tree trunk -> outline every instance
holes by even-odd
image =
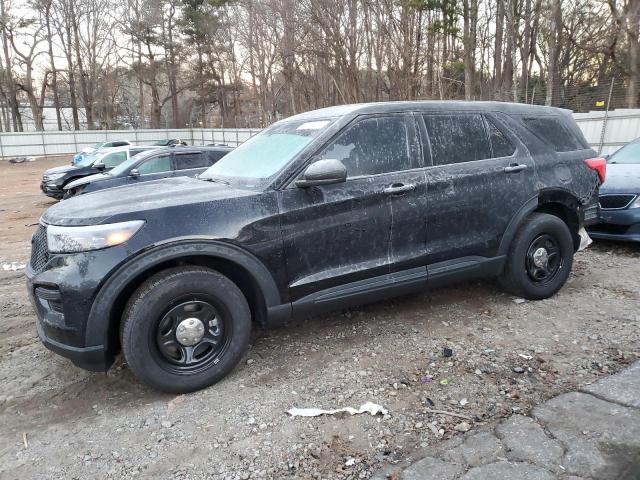
[[[562,29],[562,19],[561,0],[552,0],[550,15],[551,13],[548,46],[549,55],[547,77],[546,105],[558,105],[560,81],[559,61],[561,45],[559,41]]]
[[[494,99],[502,99],[501,89],[502,87],[502,54],[503,46],[504,24],[504,0],[497,0],[496,9],[497,7],[496,16],[496,29],[494,49]]]
[[[87,124],[87,129],[91,130],[94,129],[93,110],[92,92],[89,91],[87,80],[88,76],[84,69],[82,59],[82,54],[80,48],[80,39],[77,13],[75,12],[74,1],[76,0],[71,0],[69,3],[70,7],[71,19],[73,29],[74,41],[74,45],[76,57],[80,78],[81,91],[84,105]]]
[[[463,0],[463,6],[464,28],[463,33],[464,55],[465,92],[465,100],[472,100],[474,95],[475,77],[475,57],[477,30],[478,0]]]
[[[47,0],[45,7],[45,22],[47,34],[48,52],[50,61],[52,78],[51,85],[54,106],[56,114],[57,126],[58,130],[62,130],[62,121],[60,107],[59,95],[57,83],[57,71],[53,51],[53,38],[52,36],[50,19],[51,13],[52,0]]]

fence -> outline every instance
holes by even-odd
[[[586,113],[573,113],[574,117],[585,137],[592,147],[601,154],[610,154],[627,143],[639,137],[640,137],[640,109],[617,109],[609,112],[601,111],[594,111]]]
[[[20,132],[0,133],[0,157],[9,158],[13,157],[70,154],[99,142],[118,140],[128,140],[136,144],[147,144],[166,138],[179,138],[193,145],[213,143],[225,143],[235,147],[261,130],[259,129],[163,129],[159,130],[113,130]],[[597,151],[603,154],[611,153],[630,141],[640,136],[640,109],[618,109],[611,111],[594,111],[586,113],[574,113],[574,117],[590,145]]]
[[[9,158],[15,157],[72,154],[99,142],[119,140],[128,140],[135,144],[149,144],[159,140],[170,138],[179,138],[192,145],[199,145],[213,143],[225,143],[235,147],[261,130],[259,129],[162,129],[160,130],[104,130],[21,132],[0,133],[0,157]]]

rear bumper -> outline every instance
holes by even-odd
[[[600,210],[599,222],[588,227],[587,228],[589,234],[592,238],[597,239],[617,240],[626,241],[640,242],[640,209],[636,208],[631,209],[615,210]]]

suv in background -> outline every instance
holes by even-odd
[[[62,199],[64,194],[64,187],[70,182],[96,173],[108,171],[137,154],[145,151],[160,147],[146,146],[141,146],[137,147],[129,146],[115,147],[104,150],[99,150],[92,154],[86,155],[78,164],[71,166],[64,166],[52,168],[45,171],[41,183],[41,190],[48,196],[58,199]]]
[[[574,254],[588,239],[582,226],[598,218],[598,187],[604,180],[606,163],[591,150],[568,111],[553,108],[494,102],[393,102],[339,106],[300,114],[275,123],[229,153],[200,176],[167,179],[71,199],[47,209],[34,235],[27,287],[37,313],[37,331],[44,344],[84,368],[99,371],[107,370],[121,348],[132,372],[146,384],[163,391],[186,392],[209,386],[228,374],[247,351],[253,322],[263,326],[282,322],[295,315],[305,315],[481,277],[497,277],[506,291],[528,299],[547,299],[562,287],[570,273]]]
[[[85,177],[67,184],[64,188],[64,198],[75,196],[104,189],[172,177],[185,176],[195,176],[201,173],[231,151],[232,147],[178,147],[155,149],[132,157],[108,172]]]
[[[128,146],[132,145],[130,141],[124,140],[117,140],[115,141],[99,142],[91,146],[83,148],[80,152],[75,155],[72,160],[71,165],[75,165],[81,162],[83,158],[98,151],[104,151],[104,150],[116,147]]]

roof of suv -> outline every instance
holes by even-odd
[[[420,110],[430,111],[445,110],[471,110],[475,111],[479,110],[501,112],[512,114],[528,114],[546,115],[562,113],[569,113],[569,110],[552,107],[507,102],[487,101],[462,101],[450,100],[446,101],[432,100],[422,100],[418,101],[403,101],[351,104],[328,107],[303,113],[289,117],[283,120],[301,120],[337,117],[349,114],[367,114],[400,112]]]

